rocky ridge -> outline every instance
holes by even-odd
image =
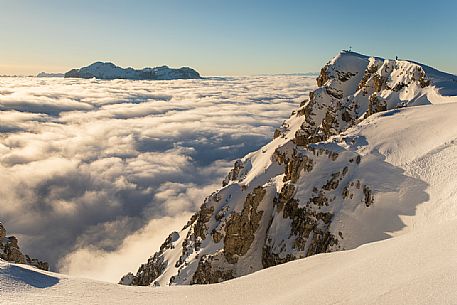
[[[317,80],[318,86],[282,126],[277,129],[271,142],[259,150],[235,162],[234,167],[223,182],[223,187],[206,198],[200,209],[180,232],[173,232],[157,252],[134,274],[130,273],[122,278],[120,283],[126,285],[175,285],[216,283],[254,272],[258,270],[315,254],[353,248],[367,242],[377,240],[390,228],[370,226],[369,216],[390,207],[384,197],[388,194],[395,194],[396,184],[380,183],[371,169],[374,163],[389,174],[402,176],[378,156],[373,154],[364,155],[359,149],[365,139],[345,133],[348,129],[368,121],[369,117],[377,113],[404,107],[435,103],[434,98],[446,91],[439,85],[457,81],[456,77],[413,62],[402,60],[390,60],[343,51],[323,67]]]
[[[14,236],[6,236],[6,230],[0,222],[0,259],[10,262],[22,264],[27,264],[33,266],[42,270],[49,270],[49,266],[48,263],[39,260],[22,253],[19,247],[17,238]]]

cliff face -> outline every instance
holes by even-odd
[[[185,79],[197,79],[201,78],[200,74],[196,71],[188,67],[184,67],[176,69],[165,66],[150,68],[146,68],[139,70],[128,68],[125,69],[108,62],[97,62],[85,67],[78,69],[72,69],[64,74],[64,78],[81,78],[88,79],[93,78],[109,80],[116,79],[147,80],[162,80]]]
[[[403,107],[433,103],[443,90],[441,84],[457,81],[456,77],[413,62],[368,57],[352,52],[342,52],[323,67],[317,81],[318,87],[276,131],[273,140],[261,149],[237,161],[225,180],[221,189],[208,196],[200,209],[180,232],[173,232],[157,252],[134,274],[130,273],[122,278],[120,283],[127,285],[168,285],[216,283],[289,261],[320,253],[353,248],[365,243],[388,237],[385,233],[397,229],[385,224],[370,223],[377,213],[396,212],[403,201],[416,200],[404,193],[400,198],[397,193],[399,183],[409,178],[388,164],[376,154],[363,154],[364,138],[345,132],[352,127],[370,123],[367,118],[379,112]],[[391,205],[392,200],[398,200],[398,206]],[[382,180],[377,179],[378,174],[388,178]]]
[[[15,263],[31,265],[43,270],[49,270],[49,267],[48,263],[41,261],[37,259],[31,258],[29,256],[22,253],[19,247],[17,238],[15,236],[11,236],[7,237],[6,234],[6,230],[0,222],[0,259],[11,262]]]

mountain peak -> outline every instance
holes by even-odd
[[[399,206],[393,206],[391,195],[406,178],[400,171],[385,163],[384,158],[375,152],[371,153],[359,148],[366,145],[365,138],[346,132],[378,113],[410,106],[456,101],[456,97],[441,95],[443,91],[457,93],[451,75],[443,82],[444,74],[430,73],[419,64],[401,60],[388,60],[343,50],[323,67],[317,79],[318,86],[282,126],[276,130],[273,140],[258,151],[236,161],[221,188],[206,198],[200,209],[180,232],[172,234],[149,260],[140,267],[136,275],[128,274],[120,283],[132,285],[163,285],[216,283],[251,273],[258,270],[315,254],[354,248],[362,244],[384,238],[386,232],[396,231],[391,221],[375,223],[371,215],[387,213],[396,214]],[[417,199],[409,193],[395,200],[399,202]],[[376,173],[389,177],[388,181],[376,179]]]

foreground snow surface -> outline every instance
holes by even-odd
[[[224,283],[204,286],[187,286],[155,288],[149,287],[130,287],[76,278],[70,278],[56,274],[31,271],[25,267],[1,263],[0,268],[0,304],[209,304],[239,304],[455,304],[457,300],[457,291],[455,287],[457,279],[456,241],[457,221],[452,221],[428,230],[413,233],[381,242],[369,244],[354,250],[315,256],[268,269]]]
[[[423,188],[427,195],[412,213],[401,217],[406,227],[398,232],[385,232],[394,238],[367,244],[352,250],[314,256],[271,268],[224,283],[211,285],[154,288],[150,287],[128,287],[33,270],[28,267],[0,262],[0,304],[202,304],[434,304],[457,304],[457,298],[457,198],[455,173],[457,169],[457,125],[454,120],[457,113],[457,103],[411,107],[377,114],[358,126],[346,132],[347,136],[356,136],[360,139],[357,151],[362,154],[379,154],[385,157],[385,161],[404,170],[405,175],[416,178],[401,186],[400,194],[408,189]],[[380,213],[378,221],[392,221],[388,216]]]

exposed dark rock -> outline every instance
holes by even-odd
[[[136,275],[129,273],[121,278],[119,284],[126,285],[144,286],[148,286],[154,283],[155,279],[160,276],[168,265],[168,262],[164,259],[163,254],[166,250],[174,248],[174,244],[180,237],[178,232],[172,232],[166,239],[164,243],[160,246],[160,250],[154,254],[154,256],[150,257],[147,263],[141,265],[138,270]]]
[[[191,284],[209,284],[216,283],[232,279],[234,278],[233,272],[231,270],[219,269],[215,266],[217,265],[213,263],[213,257],[203,256],[200,260],[196,271],[192,279]]]
[[[300,176],[300,172],[303,170],[309,172],[312,170],[313,166],[313,160],[309,158],[305,155],[297,155],[296,151],[294,151],[294,155],[287,163],[283,180],[286,181],[291,180],[291,182],[295,183],[298,179]]]
[[[263,268],[267,268],[281,264],[283,264],[296,259],[296,257],[290,254],[288,254],[283,257],[279,254],[273,252],[271,247],[267,244],[263,247],[262,254],[262,262]]]
[[[232,169],[223,181],[222,185],[225,186],[229,184],[231,182],[229,181],[234,181],[239,179],[239,175],[244,166],[241,160],[236,160]]]
[[[363,188],[364,198],[364,202],[366,206],[366,207],[370,207],[374,202],[374,196],[372,191],[368,186],[364,185]]]
[[[341,99],[343,96],[343,92],[341,90],[334,88],[330,87],[326,87],[326,93],[332,96],[337,99]]]
[[[375,74],[373,77],[374,87],[375,92],[380,92],[383,88],[385,86],[386,82],[387,81],[385,77],[380,76],[379,74]]]
[[[30,256],[26,255],[25,254],[25,258],[26,264],[33,266],[39,269],[47,271],[48,269],[49,271],[49,265],[47,262],[41,261],[35,258],[31,258]]]
[[[15,236],[11,236],[7,237],[6,234],[6,230],[0,222],[0,259],[14,263],[27,264],[43,270],[49,270],[49,266],[48,263],[31,257],[22,253],[19,246],[17,238]]]
[[[398,92],[402,90],[404,88],[408,86],[407,84],[403,82],[400,82],[396,84],[392,89],[393,91]]]
[[[275,139],[279,137],[279,135],[280,137],[282,133],[281,130],[277,129],[276,128],[274,134],[273,138]]]
[[[340,179],[340,177],[345,175],[344,171],[347,171],[347,167],[345,167],[343,171],[343,174],[339,172],[333,173],[331,179],[327,180],[327,183],[322,187],[323,189],[328,191],[330,190],[334,190],[338,187]]]
[[[362,79],[358,86],[359,91],[360,90],[363,89],[366,85],[368,81],[372,76],[378,70],[380,66],[378,64],[374,63],[373,65],[369,65],[365,71]]]
[[[137,274],[133,278],[130,285],[141,286],[148,286],[153,283],[155,279],[161,275],[167,266],[167,262],[164,258],[162,252],[156,252],[153,257],[149,258],[147,264],[142,264],[138,270]],[[126,284],[126,279],[122,280],[121,278],[120,284]]]
[[[385,101],[379,96],[375,93],[373,93],[369,98],[369,103],[367,113],[366,115],[367,117],[373,114],[387,110],[387,105]]]
[[[347,186],[346,185],[343,189],[342,194],[343,199],[345,199],[349,197],[349,190]]]
[[[317,195],[310,198],[309,202],[319,207],[326,206],[328,205],[328,199],[321,190]]]
[[[359,155],[357,155],[356,160],[356,164],[360,164],[361,160],[361,156]]]
[[[338,76],[338,78],[341,82],[345,82],[349,80],[351,78],[357,74],[358,73],[346,72],[340,71],[336,71]]]
[[[320,74],[316,80],[317,82],[318,87],[320,87],[324,85],[327,81],[329,79],[327,74],[328,64],[321,69]]]
[[[238,261],[238,257],[246,254],[254,240],[255,234],[259,226],[263,211],[257,211],[257,207],[263,199],[266,192],[264,188],[260,187],[256,187],[251,194],[246,197],[245,203],[242,212],[232,214],[227,223],[226,228],[226,234],[224,240],[224,253],[225,257],[229,263],[233,264]]]
[[[322,130],[326,138],[330,137],[330,136],[335,134],[338,129],[338,123],[334,109],[330,107],[329,107],[322,122],[322,126],[321,130]]]
[[[425,71],[420,67],[418,67],[418,68],[420,72],[420,76],[418,80],[419,83],[422,88],[428,87],[430,84],[431,83],[429,79],[428,80]]]
[[[204,239],[206,238],[207,228],[207,223],[211,217],[213,212],[214,212],[214,207],[208,207],[207,203],[204,203],[198,213],[194,229],[195,235],[197,237],[201,237],[199,238]]]
[[[16,263],[25,264],[26,262],[25,255],[20,251],[17,238],[15,236],[11,236],[6,238],[6,242],[3,243],[3,250],[4,254],[2,257],[4,260]]]
[[[212,237],[214,242],[217,243],[219,243],[223,238],[224,236],[221,232],[214,230],[212,232]]]
[[[6,230],[2,224],[0,222],[0,240],[3,240],[6,236]]]

